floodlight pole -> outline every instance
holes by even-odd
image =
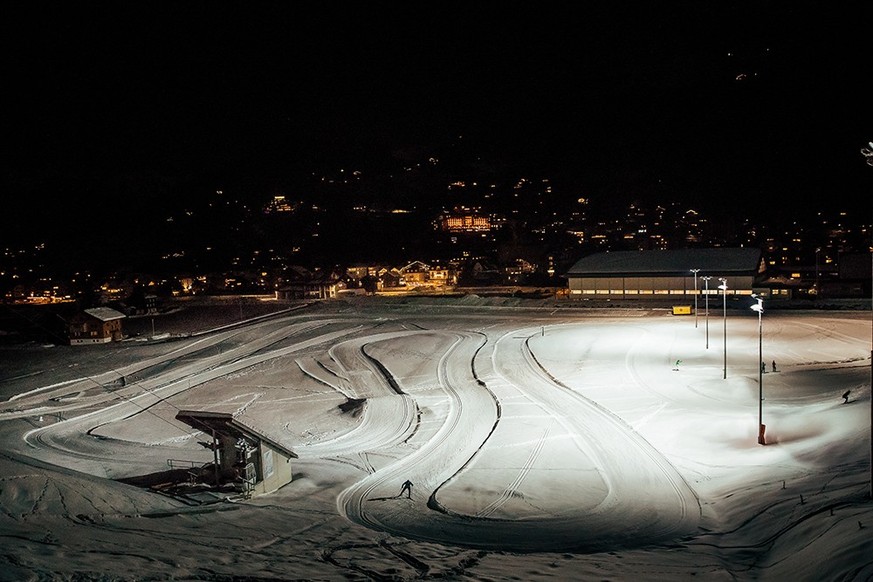
[[[698,326],[698,292],[697,275],[700,269],[689,269],[694,275],[694,304],[695,324],[695,328],[699,327]]]
[[[709,349],[709,326],[708,322],[709,316],[709,303],[708,299],[709,295],[709,290],[708,283],[712,276],[702,276],[705,286],[705,327],[706,349]]]
[[[726,315],[726,295],[728,287],[726,278],[718,278],[722,283],[718,288],[722,290],[723,298],[723,318],[724,322],[723,331],[724,360],[723,369],[723,379],[726,379],[727,375],[727,351],[726,342],[727,338]]]
[[[871,430],[870,449],[870,496],[873,500],[873,275],[871,275],[871,386],[870,409]],[[866,164],[873,167],[873,141],[869,141],[869,148],[862,148],[861,153],[866,159]],[[871,273],[873,273],[873,253],[871,253]]]
[[[763,298],[753,295],[758,300],[756,304],[750,308],[758,313],[759,348],[758,371],[759,394],[758,409],[758,444],[762,445],[766,444],[764,435],[765,429],[762,419],[763,385],[763,370],[762,337],[762,315],[764,310],[763,305]]]

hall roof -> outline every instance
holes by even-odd
[[[95,308],[85,309],[84,312],[93,317],[105,322],[125,318],[126,315],[114,309],[106,307],[97,307]]]
[[[710,248],[642,251],[616,251],[597,253],[581,258],[567,271],[566,276],[616,276],[653,275],[692,276],[691,269],[699,269],[699,275],[714,274],[744,274],[753,275],[758,271],[761,264],[761,250],[757,248]]]

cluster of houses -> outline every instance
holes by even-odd
[[[833,297],[870,297],[871,263],[869,254],[843,257],[841,276],[824,282],[817,277],[786,278],[783,273],[771,274],[760,248],[739,248],[712,248],[642,251],[619,251],[596,253],[582,258],[563,274],[564,285],[554,288],[555,295],[573,300],[658,301],[665,303],[690,303],[696,299],[723,293],[726,298],[734,299],[754,294],[768,299],[785,300],[826,295]],[[455,268],[415,261],[403,267],[355,266],[341,272],[324,270],[311,271],[300,267],[290,267],[274,291],[276,300],[282,301],[331,299],[347,294],[375,294],[464,291],[470,281],[486,286],[498,278],[506,280],[505,273],[495,278],[493,270],[480,263],[474,263],[472,272],[465,273],[465,287],[458,286],[460,274]],[[69,326],[70,344],[81,345],[113,341],[122,337],[121,321],[126,314],[106,307],[85,310],[72,319]]]
[[[361,294],[374,294],[378,292],[403,292],[427,290],[440,290],[457,285],[459,273],[454,267],[439,265],[430,265],[420,261],[414,261],[401,268],[380,266],[354,266],[346,268],[343,272],[335,271],[311,271],[298,267],[293,268],[276,289],[276,296],[279,300],[324,299],[334,298],[344,293]]]

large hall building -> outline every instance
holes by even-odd
[[[765,266],[761,250],[756,248],[707,248],[695,249],[602,252],[583,257],[566,272],[570,299],[653,300],[677,301],[692,300],[696,296],[719,294],[723,278],[726,284],[728,297],[748,296],[757,291],[756,285],[764,278]]]

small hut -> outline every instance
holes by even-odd
[[[297,454],[229,413],[204,411],[183,411],[176,414],[177,419],[211,437],[211,442],[200,443],[213,451],[214,457],[214,472],[212,476],[216,484],[237,483],[249,495],[270,493],[292,481],[291,458],[298,458]]]

